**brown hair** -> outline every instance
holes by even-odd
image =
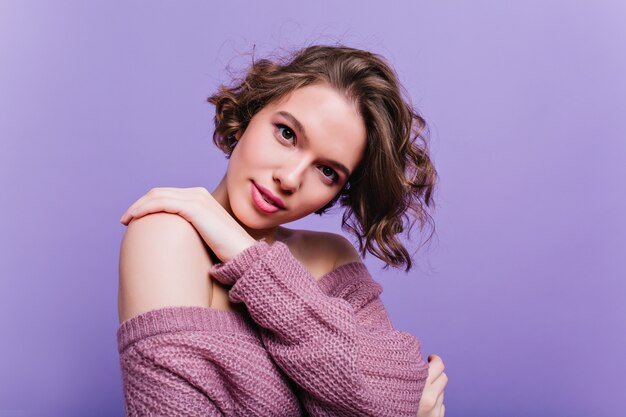
[[[400,85],[396,73],[382,56],[366,51],[343,46],[312,45],[304,48],[286,58],[254,60],[244,77],[231,87],[220,86],[219,91],[207,99],[215,108],[213,142],[229,156],[232,151],[231,137],[238,131],[243,132],[254,115],[266,105],[301,87],[317,83],[327,83],[355,103],[365,123],[367,134],[364,156],[342,190],[323,208],[315,212],[321,215],[338,201],[345,209],[342,219],[342,228],[358,237],[360,254],[364,257],[366,250],[389,265],[397,268],[405,266],[405,272],[412,268],[411,256],[396,235],[404,231],[408,237],[416,219],[420,224],[420,231],[427,222],[434,227],[434,223],[426,208],[435,205],[432,196],[438,176],[428,154],[427,127],[425,121],[403,96],[404,88]]]

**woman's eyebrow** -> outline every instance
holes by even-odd
[[[276,113],[284,117],[290,121],[302,135],[305,140],[309,141],[308,137],[306,136],[306,132],[304,127],[297,118],[290,113],[286,111],[281,110]],[[339,170],[343,172],[346,177],[350,177],[350,170],[342,164],[336,161],[328,160],[329,163],[334,166]]]
[[[301,124],[299,120],[295,118],[292,114],[286,111],[278,111],[278,114],[288,119],[295,126],[298,131],[300,131],[305,140],[309,141],[308,140],[304,126]]]

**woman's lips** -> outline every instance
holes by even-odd
[[[253,182],[255,185],[261,192],[263,194],[272,202],[279,207],[283,209],[285,209],[286,208],[284,204],[281,199],[273,194],[267,189]]]
[[[252,182],[251,187],[252,198],[256,206],[262,211],[268,213],[273,213],[282,209],[284,206],[281,201],[275,202],[277,198],[272,195],[267,191],[270,195],[265,194],[265,189],[259,186]],[[274,202],[274,203],[267,202],[268,200]]]

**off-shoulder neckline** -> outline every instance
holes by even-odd
[[[367,269],[365,263],[361,261],[350,261],[352,262],[345,263],[335,268],[321,276],[317,281],[318,285],[322,285],[338,272],[348,267],[355,268],[361,267]]]

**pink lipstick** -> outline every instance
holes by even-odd
[[[280,210],[286,208],[282,202],[279,198],[275,196],[268,190],[252,182],[251,187],[252,198],[254,202],[258,209],[266,213],[273,213]]]

